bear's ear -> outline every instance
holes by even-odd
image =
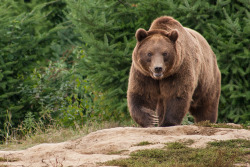
[[[138,42],[140,42],[148,36],[148,35],[147,31],[141,28],[137,30],[135,35]]]
[[[167,36],[168,36],[168,37],[171,41],[176,42],[176,41],[178,38],[178,31],[177,30],[173,30],[169,32]]]

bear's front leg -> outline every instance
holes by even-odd
[[[159,98],[157,102],[156,111],[159,121],[159,125],[158,123],[159,127],[162,123],[164,119],[164,110],[165,112],[164,107],[164,102],[163,104],[164,98],[160,97]]]
[[[134,121],[143,127],[152,127],[158,125],[159,122],[158,117],[155,113],[155,111],[154,110],[149,108],[148,103],[144,97],[140,95],[133,93],[129,93],[127,99],[128,97],[128,103],[130,114]]]
[[[185,115],[188,111],[190,106],[190,102],[191,102],[190,98],[186,97],[171,97],[173,98],[169,98],[163,102],[164,104],[164,112],[163,116],[162,121],[159,122],[159,126],[163,127],[170,126],[180,125]]]

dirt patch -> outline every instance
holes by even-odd
[[[187,129],[186,134],[189,135],[196,135],[211,136],[215,134],[215,133],[220,131],[220,130],[216,128],[206,127],[197,127],[197,129],[193,130],[195,129]]]
[[[236,139],[245,139],[250,140],[250,131],[245,129],[237,129],[217,128],[193,126],[187,126],[161,127],[149,128],[144,128],[122,127],[109,129],[99,130],[77,140],[51,144],[41,144],[25,150],[17,151],[0,151],[0,157],[4,157],[6,159],[14,159],[17,161],[12,161],[0,162],[0,165],[32,167],[33,166],[76,166],[82,167],[87,166],[89,167],[94,166],[98,166],[97,163],[120,158],[127,158],[130,153],[137,150],[156,148],[163,148],[167,142],[184,141],[192,141],[190,144],[191,147],[205,147],[208,142],[212,141]],[[152,144],[149,145],[138,146],[138,143],[147,141]]]

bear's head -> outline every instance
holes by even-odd
[[[180,63],[181,59],[180,54],[177,48],[178,32],[177,30],[172,30],[168,32],[164,30],[153,30],[147,31],[143,29],[138,29],[136,33],[137,44],[134,50],[133,55],[133,61],[136,69],[137,69],[143,74],[159,80],[164,78],[172,74]]]

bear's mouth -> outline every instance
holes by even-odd
[[[164,75],[161,73],[156,73],[154,72],[153,74],[154,78],[159,79]]]

